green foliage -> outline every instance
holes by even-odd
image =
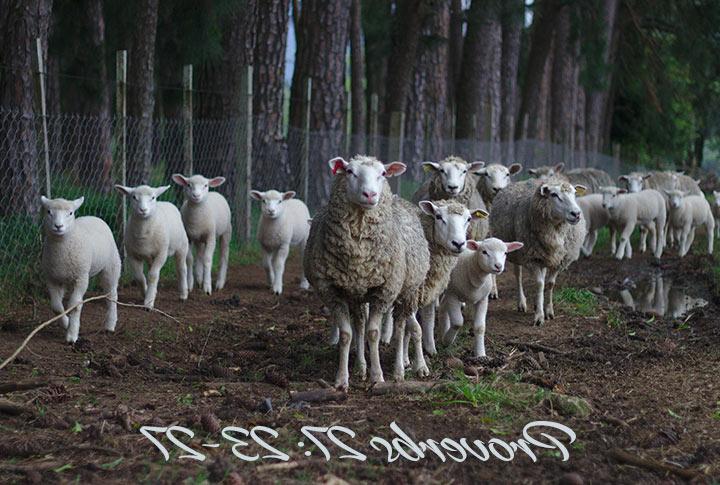
[[[579,316],[591,316],[595,314],[598,306],[597,297],[591,292],[587,290],[566,287],[559,290],[555,295],[556,302],[571,314]]]

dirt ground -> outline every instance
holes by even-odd
[[[27,410],[16,417],[0,413],[0,482],[155,483],[235,483],[336,482],[449,483],[489,482],[612,483],[707,481],[720,478],[720,324],[708,258],[694,255],[681,262],[669,257],[660,268],[644,256],[622,264],[601,255],[576,264],[558,279],[559,288],[589,289],[597,294],[589,307],[567,301],[556,303],[556,318],[539,327],[531,326],[532,315],[516,313],[511,271],[499,278],[501,299],[490,304],[487,339],[489,359],[478,362],[471,355],[472,330],[464,327],[460,341],[430,360],[431,380],[451,380],[451,386],[420,393],[374,395],[366,383],[352,376],[349,395],[338,402],[290,403],[289,390],[319,389],[318,378],[333,383],[337,366],[337,350],[328,343],[329,329],[318,298],[297,288],[298,259],[290,261],[284,296],[274,297],[264,283],[264,274],[259,266],[231,267],[227,288],[208,297],[196,291],[181,305],[170,282],[160,290],[157,307],[178,319],[121,306],[117,332],[111,335],[101,331],[104,304],[96,301],[85,306],[79,340],[75,346],[65,345],[61,325],[53,325],[37,335],[17,359],[0,373],[0,383],[32,381],[48,385],[3,396]],[[394,421],[413,439],[517,440],[525,424],[537,420],[555,421],[571,428],[578,435],[565,462],[557,451],[536,449],[537,463],[519,451],[513,461],[467,459],[461,464],[429,454],[421,460],[388,462],[384,452],[369,447],[371,437],[395,438],[389,425]],[[624,282],[660,269],[711,302],[679,319],[665,319],[629,309],[607,300]],[[233,455],[231,442],[219,431],[224,426],[266,426],[279,432],[277,438],[262,435],[271,445],[290,455],[287,462],[267,458],[248,463]],[[5,359],[37,324],[52,316],[47,305],[19,302],[16,312],[0,316],[0,356]],[[340,435],[347,444],[368,455],[367,462],[339,458],[345,452],[325,439],[331,456],[329,462],[313,447],[300,448],[301,426],[345,426],[357,433],[353,439]],[[160,436],[171,455],[167,463],[152,442],[138,431],[141,426],[176,426],[194,430],[194,439],[177,432],[177,438],[205,455],[204,462],[180,457],[183,452]],[[592,408],[564,409],[553,396],[582,397]],[[140,304],[139,290],[129,287],[120,292],[120,301]],[[472,387],[476,381],[484,385],[474,401],[461,395],[460,386]],[[387,345],[382,350],[384,371],[389,379],[393,354]],[[621,463],[617,449],[646,463],[638,466]],[[238,451],[265,454],[256,444]],[[201,443],[221,443],[217,448],[203,447]],[[534,285],[528,284],[530,302]]]

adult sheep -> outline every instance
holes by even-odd
[[[546,180],[530,180],[514,184],[501,191],[495,199],[491,211],[490,222],[492,236],[505,241],[521,241],[525,244],[523,248],[508,255],[508,260],[514,263],[518,289],[518,309],[523,312],[527,311],[526,300],[522,285],[522,267],[526,266],[532,270],[538,285],[534,321],[536,325],[542,325],[546,318],[554,319],[553,291],[557,275],[579,257],[580,251],[586,235],[586,224],[580,208],[576,203],[575,196],[585,194],[585,186],[574,186],[561,179],[551,178]],[[546,285],[548,292],[547,310],[544,305],[544,297]]]
[[[583,185],[586,189],[587,193],[598,193],[601,187],[612,185],[613,181],[608,173],[599,169],[590,167],[586,168],[578,168],[569,170],[565,170],[565,163],[559,163],[553,166],[545,166],[532,169],[528,171],[531,175],[537,178],[544,179],[555,177],[566,180],[573,185]]]

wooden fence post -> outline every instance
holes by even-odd
[[[51,191],[51,177],[49,155],[49,145],[48,140],[47,117],[45,82],[46,71],[45,73],[42,52],[42,43],[40,38],[37,38],[36,41],[38,68],[41,102],[41,108],[44,148],[44,164],[46,180],[46,194],[47,198],[52,198]]]
[[[305,83],[305,93],[303,119],[303,144],[301,154],[301,198],[307,205],[309,198],[309,167],[310,145],[310,131],[312,92],[312,78],[308,77]]]
[[[387,163],[391,163],[397,161],[403,162],[404,127],[404,112],[392,112],[390,115],[390,139],[388,140],[389,146]],[[394,193],[399,195],[401,192],[401,178],[397,176],[390,178],[390,186]]]
[[[194,175],[193,150],[193,96],[192,92],[193,76],[193,65],[185,65],[183,68],[183,112],[182,110],[184,132],[183,143],[183,152],[184,172],[189,176]]]
[[[240,105],[240,114],[238,122],[238,135],[237,148],[239,154],[236,175],[237,179],[236,184],[235,203],[236,231],[238,239],[245,243],[250,240],[252,224],[251,217],[251,203],[249,194],[252,182],[252,157],[253,135],[253,66],[251,65],[245,68],[241,82]]]
[[[127,81],[127,50],[121,50],[116,52],[116,135],[117,157],[115,163],[120,165],[120,177],[122,185],[127,185]],[[122,236],[124,237],[126,227],[127,215],[127,209],[125,197],[121,197],[121,220]]]
[[[373,93],[371,96],[370,119],[370,134],[369,132],[370,139],[368,144],[369,148],[369,155],[379,157],[378,136],[378,128],[379,106],[378,94]]]

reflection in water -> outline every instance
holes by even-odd
[[[636,282],[625,281],[618,295],[618,299],[625,305],[637,311],[653,314],[661,317],[678,318],[684,316],[693,309],[706,306],[709,302],[704,299],[691,296],[692,289],[668,277],[663,277],[661,273],[656,273]]]

